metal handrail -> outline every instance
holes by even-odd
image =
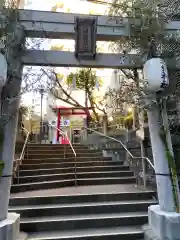
[[[107,138],[117,142],[121,144],[121,145],[126,151],[130,156],[131,158],[136,159],[144,159],[149,163],[151,167],[155,170],[155,168],[150,159],[146,157],[137,157],[133,156],[131,152],[130,152],[122,142],[122,141],[116,139],[112,137],[106,135],[90,128],[83,128],[89,130],[98,134],[99,135],[103,136]]]
[[[30,133],[26,128],[22,127],[23,130],[27,133],[25,141],[23,147],[20,157],[21,160],[24,154],[25,150],[29,137]]]
[[[125,149],[129,156],[133,159],[139,159],[146,160],[155,172],[155,168],[153,164],[149,158],[147,157],[137,157],[132,155],[132,154],[122,142],[121,140],[118,140],[112,137],[106,135],[102,133],[97,131],[90,128],[83,127],[85,128],[82,128],[93,132],[101,136],[105,137],[121,144],[121,146]],[[144,185],[146,188],[146,181],[145,172],[144,175]]]
[[[22,161],[24,157],[25,151],[28,141],[30,133],[26,128],[22,127],[21,129],[22,129],[27,133],[26,138],[24,142],[20,157],[18,157],[20,158],[16,160],[16,164],[17,174],[17,182],[19,185],[19,168],[22,163]]]
[[[74,168],[75,166],[75,186],[77,186],[77,164],[76,157],[77,155],[73,146],[72,145],[72,144],[68,136],[67,132],[65,132],[59,129],[55,126],[49,123],[48,125],[54,128],[58,131],[63,135],[66,136],[67,139],[74,155],[75,159]],[[65,147],[65,144],[64,145]]]
[[[77,186],[77,158],[76,160],[77,155],[74,148],[73,147],[71,142],[68,136],[67,132],[66,131],[66,136],[69,143],[73,152],[75,157],[74,158],[75,162],[74,160],[75,174],[75,186]]]

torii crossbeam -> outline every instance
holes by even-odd
[[[131,69],[135,67],[138,68],[142,68],[143,64],[147,60],[134,54],[122,55],[124,54],[111,54],[101,53],[97,54],[96,59],[94,60],[77,60],[75,57],[73,52],[59,51],[32,50],[28,50],[24,52],[24,56],[22,57],[22,61],[24,65],[45,66],[68,67],[85,67],[98,68],[127,69],[125,68]],[[180,71],[180,60],[176,60],[175,58],[168,58],[167,57],[166,62],[169,68],[174,69],[179,69]]]
[[[115,17],[103,16],[87,15],[79,14],[63,13],[46,11],[26,10],[19,10],[19,19],[20,23],[24,26],[27,37],[36,37],[56,39],[74,39],[75,32],[74,27],[74,21],[75,17],[97,17],[97,41],[113,41],[118,39],[122,37],[130,37],[131,27],[130,19],[126,18]],[[173,33],[179,29],[180,29],[180,21],[172,21],[166,24],[166,30],[169,33]],[[137,23],[140,22],[137,18]]]
[[[33,38],[31,37],[38,38],[63,39],[75,39],[75,31],[74,26],[76,17],[97,18],[97,41],[113,41],[121,38],[122,37],[129,37],[130,35],[131,24],[129,19],[117,17],[99,16],[87,15],[79,14],[63,13],[46,11],[26,10],[19,10],[19,22],[24,28],[26,37]],[[30,50],[26,50],[22,59],[24,65],[58,66],[79,67],[114,68],[135,68],[133,67],[141,68],[145,60],[146,59],[138,59],[138,56],[134,55],[129,55],[125,56],[122,54],[97,54],[96,59],[89,61],[79,61],[75,58],[74,53],[70,52],[50,51]],[[166,31],[169,33],[175,33],[180,27],[180,21],[172,21],[166,24]],[[180,60],[175,59],[166,59],[168,66],[175,69],[180,69]],[[137,22],[139,21],[137,18]]]

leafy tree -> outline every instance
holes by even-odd
[[[137,82],[132,79],[128,79],[128,77],[130,78],[131,76],[125,77],[120,71],[116,71],[114,76],[117,81],[119,78],[119,82],[116,81],[116,88],[109,87],[104,97],[106,109],[108,109],[112,112],[112,116],[114,116],[116,120],[118,115],[119,116],[126,116],[127,110],[130,106],[133,107],[133,121],[135,121],[135,126],[138,127],[138,116],[137,111],[135,107],[137,104],[137,100],[138,98],[141,94],[141,88],[139,87],[138,80]]]
[[[58,8],[61,9],[65,8],[64,7],[64,3],[57,3],[56,5],[52,7],[51,11],[52,11],[56,12]]]
[[[168,34],[164,32],[165,25],[167,21],[173,18],[178,18],[178,13],[180,9],[180,5],[179,1],[175,0],[171,1],[167,0],[167,1],[156,0],[151,1],[137,0],[131,1],[113,0],[109,13],[111,16],[115,16],[128,17],[128,21],[130,29],[129,37],[122,37],[117,41],[111,44],[111,49],[116,52],[122,52],[126,55],[128,53],[132,50],[138,54],[142,57],[146,57],[148,52],[149,46],[149,39],[154,38],[155,40],[158,54],[162,57],[173,56],[174,54],[179,55],[179,51],[180,47],[179,42],[179,33],[177,32],[173,34]],[[128,79],[133,79],[138,89],[139,86],[139,75],[136,68],[135,70],[124,69],[120,71],[122,71]],[[180,89],[178,84],[176,88],[176,99],[179,115],[179,122],[180,120],[180,101]],[[176,79],[178,83],[180,80],[180,76],[179,72],[173,72],[169,69],[170,76],[173,81]],[[175,9],[177,10],[175,13]]]
[[[102,109],[101,109],[100,105],[96,102],[96,98],[94,94],[95,89],[101,86],[102,86],[102,81],[96,74],[96,72],[89,68],[79,69],[76,73],[71,73],[67,76],[67,80],[66,80],[68,85],[72,85],[74,80],[76,83],[76,87],[77,89],[85,91],[86,97],[85,102],[85,106],[88,107],[88,100],[89,102],[91,107],[94,115],[97,121],[99,121],[99,117],[97,112],[96,109],[97,109],[103,112],[106,110]]]
[[[106,112],[104,108],[103,107],[103,102],[100,101],[102,100],[97,99],[94,93],[95,89],[102,86],[102,80],[97,76],[95,71],[93,71],[90,69],[81,69],[74,73],[72,72],[66,77],[64,77],[64,75],[57,73],[53,70],[52,69],[48,71],[42,70],[50,80],[49,89],[53,96],[57,99],[59,99],[64,102],[74,107],[77,107],[84,108],[84,104],[81,103],[76,100],[72,95],[72,91],[76,89],[77,90],[82,90],[84,91],[86,96],[85,99],[85,107],[88,108],[90,104],[90,106],[95,117],[96,121],[99,121],[99,116],[98,111],[103,112],[101,113],[106,114]],[[73,88],[74,83],[76,84],[75,88]],[[89,110],[87,110],[87,114],[89,115]]]
[[[166,21],[164,14],[159,10],[159,6],[162,2],[161,0],[151,1],[137,0],[131,1],[114,0],[111,6],[109,13],[111,15],[127,17],[128,19],[130,30],[130,34],[129,38],[125,37],[115,42],[113,46],[117,51],[121,51],[126,50],[124,51],[129,52],[134,49],[134,51],[145,54],[149,47],[148,42],[149,37],[155,37],[157,41],[160,40],[161,42],[164,35],[163,31]]]
[[[53,51],[63,51],[64,49],[64,45],[52,45],[50,49]]]
[[[151,37],[154,37],[159,44],[162,44],[163,39],[165,41],[163,30],[166,22],[165,17],[160,10],[158,11],[160,5],[162,1],[161,0],[153,1],[136,0],[132,1],[113,0],[109,13],[111,17],[112,16],[127,17],[129,25],[130,30],[129,37],[122,37],[117,41],[113,42],[110,46],[111,49],[116,52],[122,52],[126,55],[133,50],[138,54],[142,56],[146,55],[149,49],[149,41]],[[133,71],[127,69],[121,70],[128,79],[133,79],[138,87],[138,79],[137,74]]]
[[[62,9],[65,11],[63,12],[68,12],[68,13],[72,10],[69,8],[65,8],[64,3],[57,3],[56,5],[52,7],[51,11],[52,11],[56,12],[58,9]]]
[[[154,1],[135,0],[130,3],[129,1],[114,0],[110,10],[110,15],[123,16],[128,17],[129,24],[130,30],[130,34],[129,39],[125,38],[122,38],[114,44],[112,46],[116,52],[121,52],[128,53],[133,50],[134,51],[142,56],[147,55],[149,47],[150,47],[149,43],[152,38],[155,40],[156,45],[154,50],[158,53],[159,56],[164,57],[168,56],[169,57],[179,57],[180,50],[179,31],[174,34],[165,34],[164,29],[166,22],[173,19],[180,20],[179,9],[180,11],[180,2],[176,0],[169,1],[153,0]],[[164,144],[171,174],[172,176],[171,180],[173,188],[172,187],[175,205],[177,208],[177,212],[179,212],[179,208],[177,198],[176,184],[177,180],[176,168],[173,157],[168,148],[167,141],[166,133],[163,124],[162,126],[161,135],[160,135]],[[177,83],[175,92],[172,94],[176,94],[176,105],[178,116],[178,126],[180,122],[180,73],[176,71],[174,72],[169,68],[169,74],[172,81],[176,80]],[[133,78],[137,84],[137,88],[138,86],[139,76],[133,74]],[[131,74],[131,70],[127,72]]]
[[[164,1],[160,0],[152,1],[137,0],[131,1],[113,0],[109,13],[112,16],[119,16],[128,17],[128,21],[130,29],[129,37],[120,38],[118,41],[112,43],[110,47],[117,52],[121,52],[128,53],[133,50],[138,54],[146,56],[149,49],[149,41],[152,36],[155,40],[157,45],[157,49],[159,53],[162,57],[167,56],[172,56],[175,50],[177,55],[179,52],[179,32],[172,34],[168,34],[163,31],[168,20],[174,18],[174,10],[177,9],[177,13],[180,9],[180,4],[177,0],[169,1],[170,0]],[[125,73],[126,76],[130,75],[131,77],[134,75]]]

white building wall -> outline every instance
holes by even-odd
[[[46,113],[47,111],[46,117],[47,121],[52,124],[52,121],[56,121],[57,117],[56,114],[52,111],[53,110],[51,109],[56,107],[56,101],[54,97],[53,98],[52,94],[49,93],[47,98]]]
[[[121,85],[124,80],[124,75],[120,72],[122,71],[116,70],[115,69],[112,73],[111,77],[110,78],[108,86],[107,84],[106,92],[110,91],[108,90],[111,89],[117,91],[119,91]],[[109,117],[112,116],[113,108],[107,108],[107,114]],[[112,104],[112,99],[110,98],[109,97],[106,101],[107,105],[111,106]]]

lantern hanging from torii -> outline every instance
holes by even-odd
[[[143,70],[144,77],[143,80],[143,87],[145,92],[150,93],[155,93],[161,91],[162,91],[169,86],[169,78],[168,73],[167,66],[164,60],[160,58],[154,58],[147,60],[144,65]]]

